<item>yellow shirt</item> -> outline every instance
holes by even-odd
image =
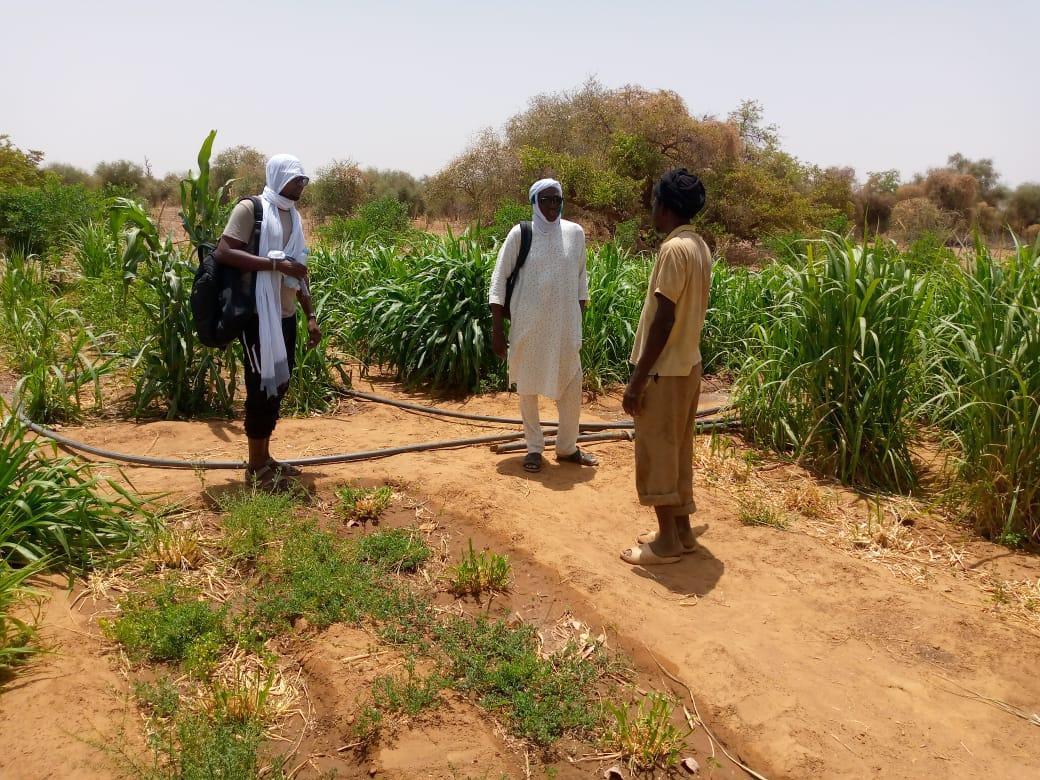
[[[637,363],[645,348],[651,325],[657,313],[658,305],[656,295],[660,294],[675,304],[675,321],[662,353],[651,370],[650,375],[671,376],[688,376],[701,361],[700,338],[708,304],[711,276],[711,256],[708,247],[691,225],[683,225],[672,232],[661,246],[650,279],[630,359],[631,363]]]

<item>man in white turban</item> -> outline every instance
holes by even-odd
[[[545,444],[539,416],[539,395],[556,401],[559,419],[556,446],[557,461],[595,467],[597,459],[577,447],[581,406],[582,372],[580,361],[582,314],[588,300],[585,236],[581,226],[562,219],[563,190],[559,181],[543,178],[529,188],[534,221],[513,227],[500,250],[490,286],[489,300],[493,318],[493,349],[500,358],[508,360],[509,380],[517,385],[527,450],[523,468],[530,472],[541,471]],[[510,331],[507,345],[503,320],[510,318]],[[521,246],[529,246],[525,261],[520,266]]]
[[[315,347],[322,337],[312,309],[307,277],[306,248],[301,219],[296,206],[309,180],[299,160],[292,155],[280,154],[271,158],[266,165],[266,185],[260,198],[263,209],[263,220],[259,235],[254,235],[254,211],[251,199],[245,198],[235,206],[214,255],[217,262],[250,273],[242,275],[251,281],[254,274],[256,314],[240,335],[244,353],[246,386],[245,425],[249,451],[246,481],[269,488],[282,487],[285,478],[300,475],[298,468],[277,461],[270,455],[270,439],[276,424],[294,365],[296,342],[296,307],[298,301],[308,318],[309,347]]]

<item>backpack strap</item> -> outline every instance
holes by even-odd
[[[521,243],[516,264],[513,273],[515,276],[523,266],[528,256],[531,247],[533,235],[533,223],[530,221],[523,221],[519,224],[521,231]]]
[[[253,230],[250,243],[252,254],[259,255],[259,246],[263,220],[263,208],[261,200],[258,196],[250,196],[241,200],[250,200],[253,208],[254,222]]]

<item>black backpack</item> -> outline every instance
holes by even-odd
[[[199,263],[193,282],[190,299],[195,329],[200,343],[208,347],[225,348],[238,338],[255,312],[255,274],[217,263],[213,256],[216,247],[209,243],[202,243],[197,248]],[[249,248],[254,255],[259,253],[259,242],[263,219],[263,208],[259,197],[252,196],[241,200],[251,200],[253,209],[254,223]]]
[[[532,222],[528,221],[523,221],[519,224],[521,231],[521,243],[516,264],[512,272],[507,280],[507,288],[504,309],[504,317],[509,320],[511,316],[510,303],[514,288],[519,276],[519,273],[525,263],[529,253],[532,241],[533,233]]]

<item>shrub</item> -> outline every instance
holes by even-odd
[[[512,228],[523,221],[528,221],[532,219],[532,208],[531,204],[515,200],[502,200],[495,209],[493,220],[488,232],[489,236],[499,243],[503,242]]]
[[[304,204],[312,208],[317,219],[323,220],[331,216],[346,216],[353,212],[363,200],[365,191],[365,182],[361,170],[354,162],[347,160],[337,160],[317,170],[313,179],[305,191]]]
[[[908,413],[916,355],[916,335],[925,299],[922,283],[913,281],[904,263],[878,245],[861,247],[833,236],[825,241],[806,244],[802,267],[785,269],[779,296],[766,324],[755,329],[751,356],[742,369],[734,395],[747,437],[783,452],[792,452],[798,459],[849,484],[886,489],[907,489],[916,482],[908,447],[910,428]]]
[[[39,187],[18,186],[0,190],[0,240],[9,247],[17,248],[29,254],[42,254],[63,248],[68,243],[69,231],[103,215],[103,198],[80,185],[65,186],[53,180],[49,180]]]
[[[907,242],[917,241],[926,235],[931,235],[943,242],[949,237],[955,219],[953,215],[944,211],[929,198],[914,198],[896,203],[891,213],[891,222],[893,234],[900,239]]]
[[[411,228],[407,204],[397,200],[395,196],[389,195],[361,205],[350,218],[335,216],[328,219],[318,230],[320,238],[330,243],[361,242],[371,240],[386,243],[392,242]]]
[[[214,192],[229,181],[234,180],[229,190],[229,195],[237,199],[243,197],[260,194],[266,184],[266,168],[267,156],[255,148],[243,145],[239,145],[224,150],[217,154],[213,160],[209,185]]]
[[[94,178],[99,186],[111,188],[122,193],[137,193],[142,190],[147,178],[146,172],[143,166],[128,160],[123,159],[114,161],[101,162],[95,167]]]

